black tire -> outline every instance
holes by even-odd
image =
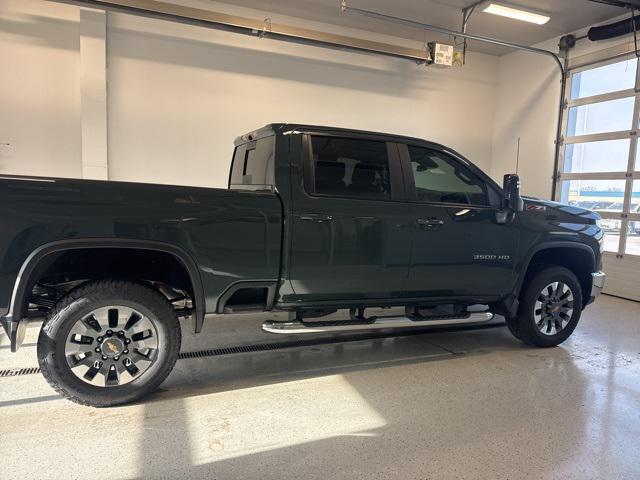
[[[64,397],[78,404],[96,407],[108,407],[133,402],[151,393],[163,382],[172,370],[179,355],[181,340],[181,329],[172,306],[164,295],[148,286],[132,282],[119,280],[102,280],[88,283],[74,290],[61,299],[45,321],[38,339],[37,351],[38,361],[44,377],[53,388]],[[65,345],[72,329],[79,319],[84,318],[96,309],[115,305],[128,307],[140,312],[151,321],[157,334],[157,351],[153,361],[142,373],[125,384],[106,387],[93,385],[84,381],[72,371],[65,355]]]
[[[579,281],[571,271],[563,267],[555,266],[550,266],[542,269],[530,278],[523,287],[518,314],[512,318],[507,318],[507,324],[514,337],[529,345],[539,347],[552,347],[561,344],[573,333],[579,321],[581,315],[583,304],[582,290]],[[546,286],[555,282],[560,282],[567,286],[573,297],[571,304],[572,312],[564,328],[553,334],[546,334],[542,332],[536,321],[536,303]]]

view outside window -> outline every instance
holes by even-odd
[[[609,252],[640,256],[640,173],[640,149],[637,149],[638,125],[633,125],[636,106],[637,70],[637,59],[631,58],[572,74],[565,141],[559,182],[557,192],[561,202],[597,211],[602,215],[602,226],[605,231],[605,250]],[[636,153],[635,158],[631,157],[632,151]]]
[[[580,207],[598,211],[609,211],[622,212],[622,203],[624,199],[625,187],[626,180],[572,180],[563,182],[561,192],[562,202]]]
[[[631,201],[629,220],[627,229],[629,233],[627,237],[627,241],[625,249],[625,254],[636,255],[640,255],[640,180],[634,180],[632,184]]]
[[[614,140],[571,144],[565,145],[564,168],[564,173],[590,173],[616,171],[617,172],[626,172],[628,164],[630,142],[629,138],[620,140]]]
[[[598,211],[603,217],[602,226],[607,233],[605,240],[605,251],[618,252],[620,237],[620,231],[623,221],[620,215],[623,211],[624,197],[626,180],[572,180],[562,182],[561,195],[561,202],[592,210]],[[607,214],[615,214],[616,218],[609,218]]]
[[[633,112],[635,101],[635,96],[573,107],[569,109],[568,125],[567,132],[568,136],[574,136],[630,130],[632,123]]]
[[[636,75],[637,63],[635,59],[624,60],[624,61],[599,67],[574,74],[572,79],[571,98],[575,99],[589,97],[634,88]]]

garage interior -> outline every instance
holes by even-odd
[[[585,310],[575,333],[559,347],[536,350],[513,339],[500,315],[484,325],[354,333],[274,336],[260,330],[265,319],[285,318],[284,313],[229,315],[205,320],[202,333],[194,334],[192,322],[183,321],[181,358],[158,392],[132,405],[99,410],[70,403],[57,394],[39,374],[36,346],[41,323],[30,321],[22,348],[11,354],[8,336],[0,329],[0,435],[4,452],[0,477],[11,478],[449,478],[640,478],[637,450],[640,445],[640,167],[640,77],[636,33],[628,29],[615,35],[603,27],[620,22],[630,25],[640,1],[526,0],[479,2],[468,0],[300,0],[244,0],[88,1],[0,0],[0,58],[5,61],[0,80],[0,176],[53,177],[227,188],[234,138],[273,122],[325,125],[423,138],[452,147],[500,183],[504,174],[519,173],[523,194],[598,211],[605,231],[603,270],[608,274],[603,294]],[[505,5],[548,18],[541,25],[483,11],[490,4]],[[434,44],[454,47],[450,60],[434,56]]]

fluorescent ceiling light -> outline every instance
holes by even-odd
[[[490,3],[487,7],[483,9],[484,12],[514,19],[542,25],[546,23],[550,20],[550,17],[542,14],[535,13],[517,8],[507,6],[494,3]]]

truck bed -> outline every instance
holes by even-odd
[[[249,280],[277,279],[280,267],[282,216],[282,207],[279,197],[275,193],[119,182],[50,178],[0,177],[0,316],[8,312],[16,280],[25,261],[37,249],[46,245],[67,240],[92,239],[114,239],[159,242],[179,248],[193,259],[200,275],[205,296],[205,311],[215,311],[217,300],[224,290],[234,283]]]

